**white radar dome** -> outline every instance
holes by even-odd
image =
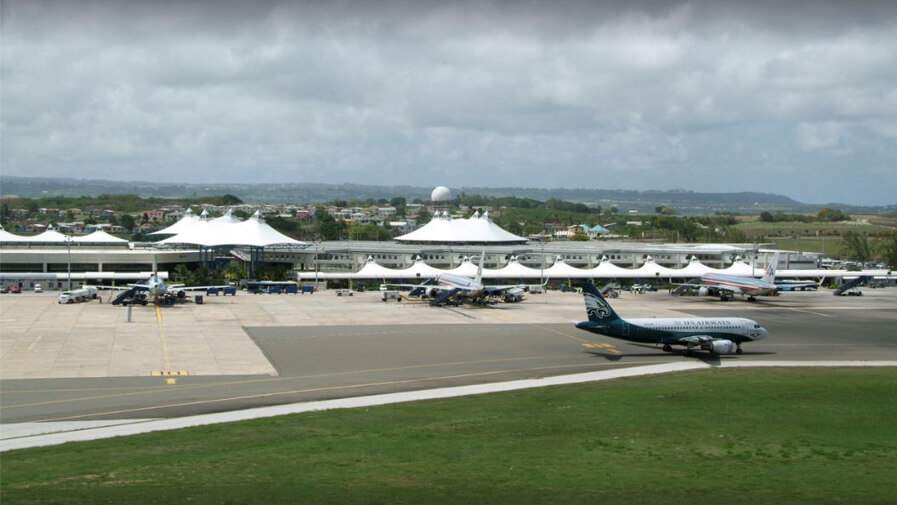
[[[439,186],[432,190],[430,201],[435,202],[444,202],[451,201],[452,197],[450,189],[444,186]]]

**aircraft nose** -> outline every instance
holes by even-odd
[[[766,329],[767,328],[761,327],[759,331],[759,333],[756,339],[762,339],[766,337],[769,333],[770,332]]]

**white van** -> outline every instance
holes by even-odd
[[[34,293],[41,293],[43,292],[42,285],[39,283],[35,283],[33,289]]]

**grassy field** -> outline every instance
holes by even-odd
[[[675,503],[735,504],[742,503],[897,503],[897,372],[891,369],[733,369],[696,372],[447,400],[300,415],[38,449],[3,453],[1,501],[4,505],[26,503],[411,503],[444,504],[570,503],[632,504]]]
[[[735,227],[742,230],[750,236],[757,235],[765,236],[776,235],[790,236],[794,235],[803,236],[814,236],[818,233],[829,235],[839,235],[847,231],[854,231],[873,234],[890,232],[892,228],[871,224],[846,223],[842,222],[826,223],[816,222],[812,223],[792,222],[769,222],[751,221],[738,223]]]

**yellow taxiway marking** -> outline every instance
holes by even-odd
[[[167,378],[165,382],[167,383],[165,384],[173,385],[177,383],[177,379],[173,378]]]
[[[162,345],[163,352],[165,363],[165,370],[170,370],[170,360],[168,351],[167,346],[167,341],[163,329],[163,323],[161,308],[159,305],[155,305],[155,309],[156,315],[159,331],[159,335]]]
[[[291,377],[276,377],[261,379],[253,379],[187,386],[181,386],[178,390],[196,389],[218,387],[231,387],[237,385],[254,383],[300,381],[310,379],[356,375],[368,373],[377,373],[432,368],[446,367],[532,360],[543,360],[545,356],[526,356],[528,357],[504,358],[414,365],[358,370]],[[38,402],[0,406],[0,410],[26,407],[78,402],[86,400],[105,399],[153,394],[172,390],[154,386],[149,389],[144,390],[76,398],[71,398]],[[68,392],[72,393],[81,392],[106,391],[106,389],[92,388],[44,391],[20,391],[16,393],[43,392]],[[542,368],[566,368],[566,365],[541,367]],[[580,363],[568,366],[582,366]],[[519,370],[531,370],[529,368]]]
[[[557,334],[577,341],[583,343],[587,343],[590,341],[559,331],[552,328],[543,327],[538,325],[532,325],[541,329],[552,332]]]
[[[534,371],[544,369],[552,369],[578,367],[584,366],[581,364],[571,364],[573,365],[551,366],[502,370],[434,377],[429,377],[391,381],[386,381],[360,384],[333,386],[264,393],[249,395],[184,402],[102,412],[97,412],[72,416],[35,420],[29,422],[47,422],[67,420],[93,416],[114,415],[166,408],[171,408],[213,403],[260,398],[283,395],[322,392],[322,391],[343,390],[390,385],[398,385],[412,383],[493,375],[526,371]],[[660,360],[640,362],[640,364],[652,364],[665,362]],[[616,366],[608,363],[603,363],[599,366]],[[628,364],[619,364],[623,366],[628,366]]]
[[[599,343],[583,343],[583,347],[589,348],[600,349],[611,353],[618,354],[623,354],[618,350],[617,350],[613,344],[603,343],[597,344]]]
[[[821,316],[826,317],[832,317],[831,315],[823,313],[806,310],[802,309],[792,308],[787,308],[790,310],[805,313]]]

